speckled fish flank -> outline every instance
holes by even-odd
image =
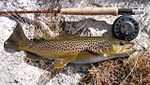
[[[49,57],[54,59],[54,66],[57,68],[61,68],[65,66],[69,62],[81,59],[88,59],[93,58],[99,56],[106,58],[107,57],[116,54],[127,53],[129,48],[130,48],[134,45],[133,44],[127,41],[120,40],[115,38],[107,37],[84,37],[78,36],[58,37],[53,39],[45,40],[41,40],[33,39],[31,40],[27,39],[23,32],[23,31],[20,24],[19,23],[10,37],[5,43],[4,46],[6,50],[11,49],[15,50],[16,51],[24,51],[28,52],[44,57]]]

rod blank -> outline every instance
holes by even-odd
[[[0,11],[0,14],[19,14],[32,13],[60,13],[60,10],[30,10],[22,11],[18,11],[14,10],[16,11]]]

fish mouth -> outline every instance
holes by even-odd
[[[130,43],[125,45],[123,48],[124,49],[131,49],[135,44],[131,42]]]
[[[133,50],[132,48],[134,45],[134,43],[129,43],[131,44],[127,44],[123,47],[119,49],[117,53],[127,53]]]
[[[126,48],[127,49],[131,49],[134,45],[134,43],[130,43],[132,44],[128,44]]]

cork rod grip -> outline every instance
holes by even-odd
[[[116,7],[85,7],[81,8],[62,8],[60,11],[61,14],[75,15],[118,15],[118,8]]]

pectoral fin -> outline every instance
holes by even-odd
[[[69,60],[60,59],[56,59],[55,61],[54,59],[54,67],[57,68],[62,68],[68,64],[69,62]]]
[[[104,53],[103,49],[86,49],[87,52],[94,55],[99,56],[105,56],[105,51]]]
[[[82,51],[78,54],[76,59],[86,59],[95,57],[99,56],[99,54],[89,50],[84,50]]]
[[[106,57],[110,56],[110,54],[104,53],[103,56]]]

